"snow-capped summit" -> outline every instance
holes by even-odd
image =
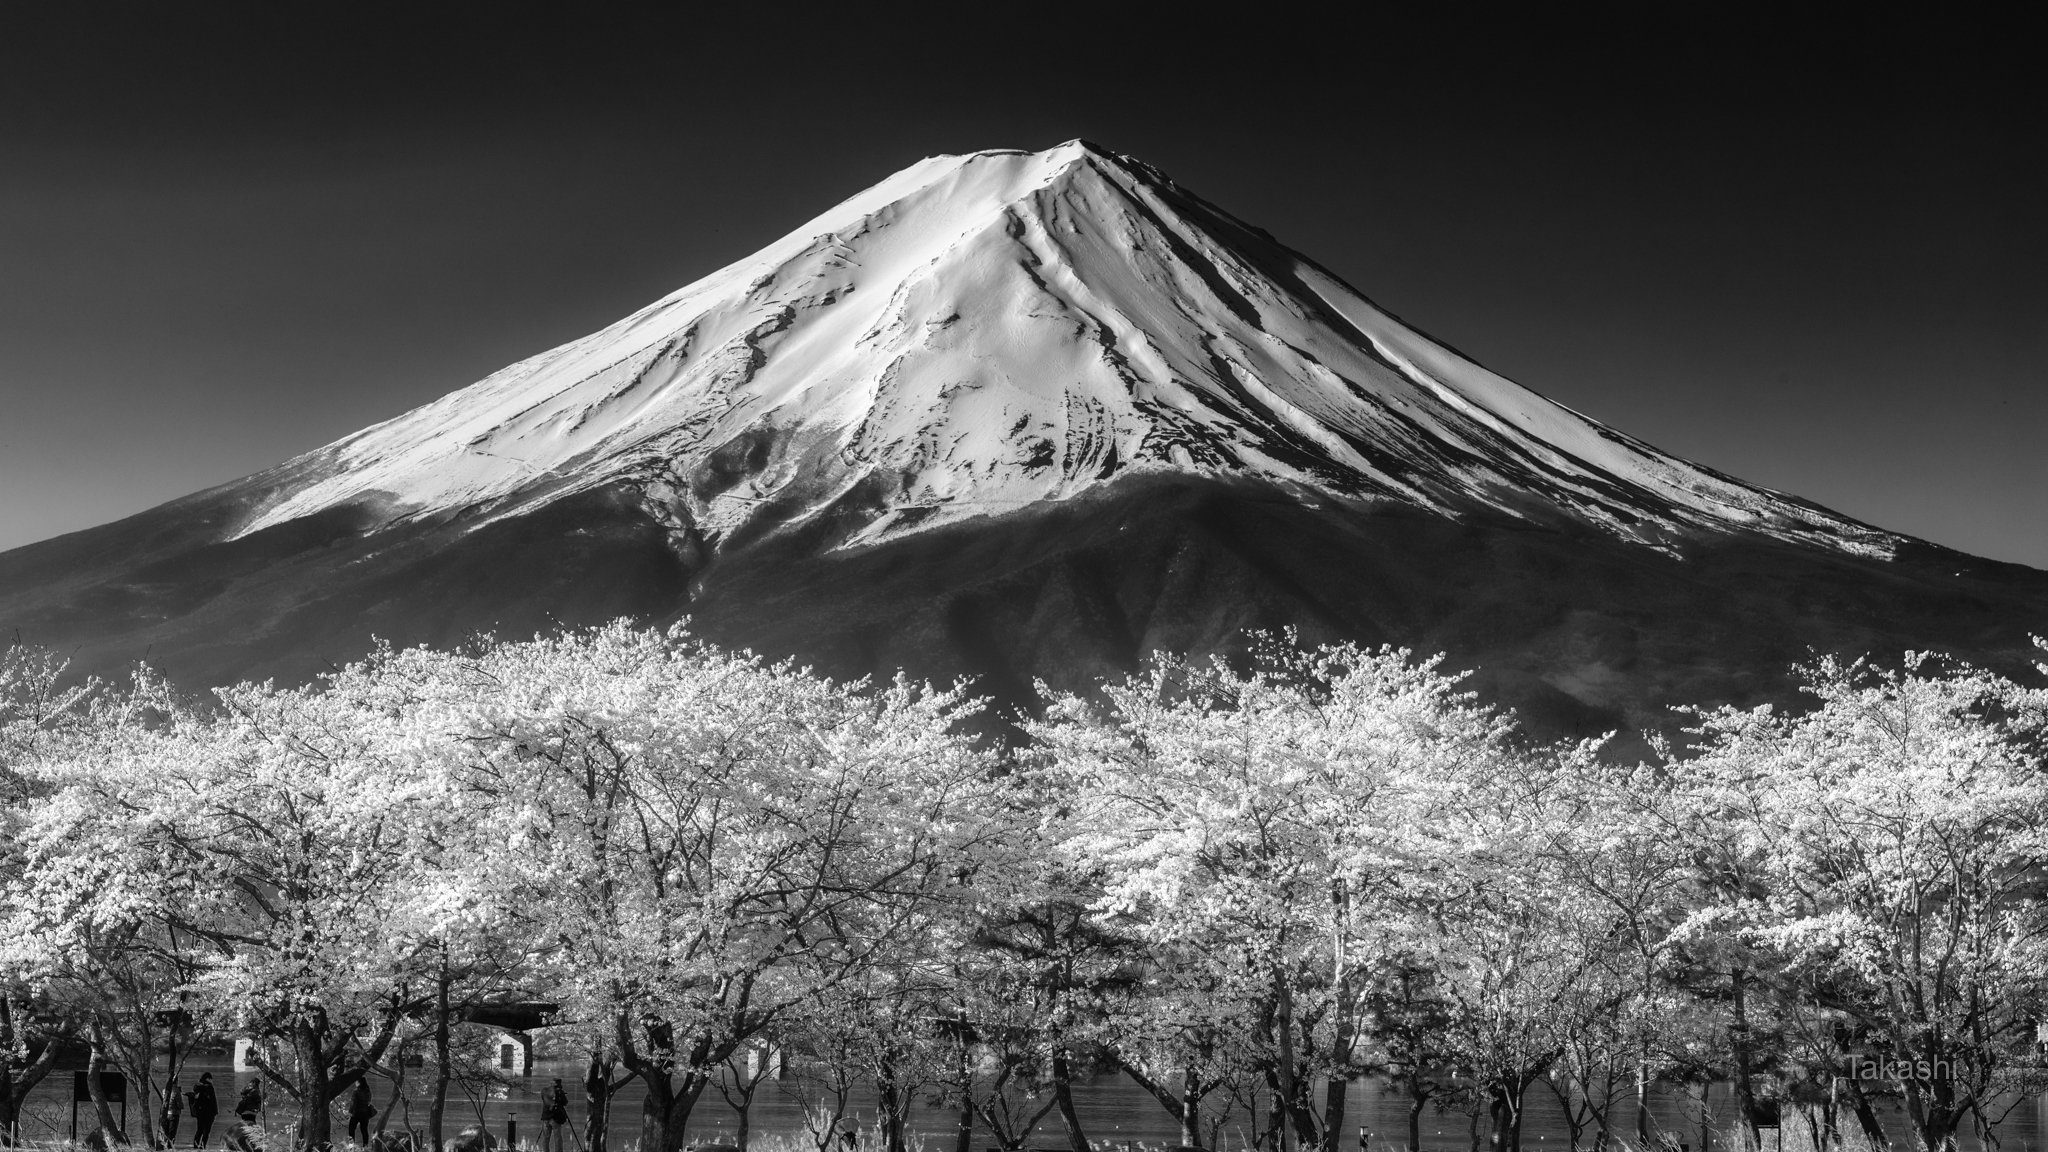
[[[1041,152],[996,151],[926,159],[836,206],[783,238],[610,326],[283,466],[233,533],[243,536],[341,505],[370,506],[381,523],[463,514],[477,524],[597,487],[629,481],[672,526],[716,541],[772,508],[776,531],[839,516],[843,548],[1076,496],[1137,472],[1165,472],[1276,481],[1310,498],[1397,502],[1455,516],[1479,506],[1526,518],[1573,517],[1654,548],[1681,536],[1735,531],[1885,555],[1894,538],[1826,511],[1674,458],[1517,385],[1403,324],[1314,263],[1193,195],[1150,166],[1080,140]]]

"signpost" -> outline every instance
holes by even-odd
[[[1768,1147],[1772,1152],[1781,1152],[1783,1147],[1781,1123],[1781,1106],[1779,1101],[1774,1100],[1759,1100],[1756,1105],[1756,1122],[1760,1145],[1763,1141],[1765,1131],[1771,1135]]]
[[[109,1103],[119,1103],[121,1107],[119,1123],[124,1136],[126,1131],[126,1080],[119,1071],[103,1070],[100,1074],[100,1083],[102,1094]],[[78,1129],[78,1104],[92,1101],[87,1070],[76,1070],[74,1074],[74,1089],[71,1113],[71,1139],[76,1142]]]

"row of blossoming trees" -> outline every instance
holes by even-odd
[[[262,1035],[274,1044],[262,1072],[294,1104],[301,1147],[331,1143],[330,1109],[364,1077],[403,1075],[401,1048],[432,1045],[445,1071],[464,1008],[505,997],[548,1002],[614,1085],[642,1082],[641,1149],[672,1152],[711,1100],[751,1100],[763,1043],[792,1054],[825,1121],[871,1090],[890,1152],[920,1103],[1013,1150],[1042,1122],[1087,1150],[1069,1086],[1105,1071],[1127,1075],[1177,1118],[1186,1143],[1335,1151],[1352,1082],[1377,1075],[1411,1101],[1410,1145],[1426,1108],[1465,1111],[1499,1150],[1515,1150],[1532,1093],[1555,1093],[1576,1147],[1649,1140],[1646,1094],[1733,1084],[1727,1131],[1802,1116],[1820,1145],[1904,1138],[1937,1151],[1962,1134],[1991,1135],[2018,1093],[2036,1085],[2035,1023],[2044,1010],[2048,693],[1914,657],[1890,673],[1823,662],[1807,671],[1810,711],[1697,711],[1687,743],[1631,768],[1607,763],[1594,745],[1540,746],[1406,652],[1262,644],[1235,667],[1168,660],[1086,698],[1058,695],[1007,751],[962,734],[974,706],[958,690],[840,684],[668,635],[615,627],[548,640],[380,653],[308,690],[239,684],[198,707],[144,676],[126,690],[62,686],[61,663],[17,646],[0,673],[0,1125],[68,1040],[158,1099],[166,1054],[207,1035]]]

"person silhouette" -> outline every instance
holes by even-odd
[[[568,1099],[560,1077],[555,1079],[543,1099],[543,1112],[544,1128],[541,1152],[563,1152],[563,1133],[569,1124]]]
[[[195,1125],[193,1148],[206,1147],[218,1108],[211,1073],[203,1073],[190,1095],[189,1106]]]
[[[365,1147],[370,1144],[370,1123],[376,1112],[372,1093],[366,1077],[358,1080],[350,1097],[348,1134],[351,1141]]]

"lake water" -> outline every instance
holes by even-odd
[[[501,1141],[514,1121],[521,1145],[538,1145],[542,1094],[558,1076],[568,1090],[573,1127],[580,1132],[585,1119],[581,1061],[538,1059],[530,1076],[499,1071],[500,1082],[472,1095],[453,1087],[445,1121],[449,1136],[481,1120]],[[1155,1147],[1179,1142],[1178,1124],[1148,1095],[1120,1075],[1101,1077],[1075,1087],[1076,1107],[1086,1134],[1098,1147],[1134,1141]],[[1344,1149],[1351,1152],[1360,1126],[1370,1131],[1372,1152],[1395,1152],[1406,1140],[1406,1099],[1368,1080],[1354,1085],[1348,1099]],[[59,1069],[36,1088],[24,1119],[24,1136],[37,1142],[68,1137],[73,1074]],[[752,1131],[758,1135],[802,1138],[806,1132],[796,1078],[762,1083],[752,1110]],[[1553,1095],[1540,1085],[1529,1094],[1525,1147],[1568,1149],[1569,1135]],[[185,1066],[183,1081],[188,1088],[202,1072],[211,1072],[224,1114],[215,1123],[213,1141],[217,1146],[239,1088],[255,1074],[234,1072],[227,1054],[197,1056]],[[2003,1152],[2045,1152],[2042,1136],[2048,1098],[2021,1102],[1999,1129]],[[688,1135],[692,1143],[728,1143],[736,1131],[735,1115],[715,1093],[708,1091],[691,1116]],[[1699,1148],[1697,1101],[1667,1093],[1652,1100],[1658,1128],[1695,1150]],[[1423,1152],[1463,1152],[1470,1147],[1469,1118],[1459,1113],[1439,1114],[1432,1110],[1423,1115]],[[637,1140],[643,1091],[636,1082],[622,1090],[612,1102],[610,1148],[618,1152]],[[955,1112],[918,1105],[912,1119],[927,1152],[952,1152]],[[409,1108],[394,1112],[389,1127],[403,1127],[426,1128],[430,1069],[410,1069],[408,1075]],[[1029,1143],[1033,1149],[1065,1149],[1065,1136],[1056,1115],[1048,1114]],[[1716,1091],[1709,1103],[1721,1115],[1713,1122],[1716,1148],[1725,1152],[1730,1109],[1725,1091]],[[872,1096],[856,1096],[854,1116],[865,1129],[873,1120]],[[1244,1146],[1243,1133],[1227,1127],[1221,1144],[1232,1152]],[[288,1106],[281,1114],[275,1099],[267,1123],[278,1128],[289,1122]],[[127,1130],[139,1136],[140,1106],[131,1102]],[[1903,1147],[1908,1130],[1888,1115],[1888,1127]],[[995,1141],[978,1129],[974,1152],[987,1152]],[[90,1105],[79,1105],[80,1131],[91,1128]],[[187,1115],[180,1128],[181,1143],[190,1144],[193,1124]],[[388,1083],[376,1084],[379,1108],[389,1100]],[[1788,1113],[1786,1124],[1803,1123]],[[346,1129],[338,1119],[336,1137]]]

